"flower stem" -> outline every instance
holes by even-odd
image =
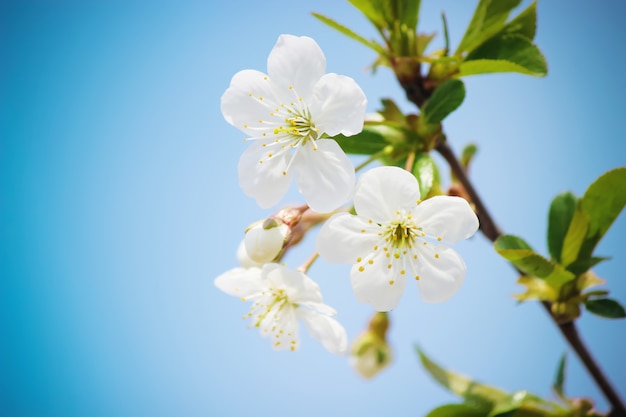
[[[304,263],[297,268],[297,270],[305,274],[306,274],[308,270],[317,259],[320,255],[316,252],[314,252]]]
[[[371,155],[368,159],[363,162],[355,167],[355,172],[357,172],[378,159],[382,156],[388,154],[390,154],[393,150],[392,146],[387,146],[380,151],[376,153]]]
[[[407,159],[405,165],[405,170],[409,172],[412,172],[414,163],[415,163],[416,153],[417,152],[413,151],[408,154]]]
[[[562,334],[583,363],[602,392],[613,408],[610,414],[613,417],[626,417],[626,407],[605,375],[581,339],[576,326],[575,322],[558,323],[551,311],[551,304],[543,301],[542,304],[559,329]],[[439,152],[449,165],[453,173],[466,190],[470,198],[475,205],[480,222],[481,231],[492,242],[502,235],[502,231],[498,227],[467,175],[467,174],[446,141],[440,141],[435,149]]]

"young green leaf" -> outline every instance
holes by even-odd
[[[401,125],[406,125],[406,117],[404,114],[392,99],[384,98],[380,100],[384,108],[382,110],[378,111],[383,117],[385,121],[391,121],[397,123]]]
[[[364,14],[376,27],[380,28],[387,27],[387,22],[384,13],[385,9],[384,7],[387,2],[384,0],[349,0],[350,3]]]
[[[478,149],[476,144],[470,143],[464,147],[461,153],[460,159],[461,165],[467,169],[468,168],[471,161],[477,152]]]
[[[565,352],[560,359],[555,378],[555,380],[552,387],[557,395],[561,398],[565,398],[564,389],[565,378],[566,376],[565,372],[567,356]]]
[[[347,137],[340,134],[332,137],[340,146],[345,153],[350,154],[372,155],[382,151],[387,146],[390,144],[389,137],[392,135],[399,135],[402,133],[397,130],[384,125],[370,126],[366,125],[363,130],[359,134]]]
[[[350,29],[343,25],[330,18],[325,16],[318,13],[313,12],[312,15],[322,22],[350,38],[372,49],[378,53],[382,55],[386,55],[386,51],[382,46],[375,42],[371,41],[356,33]]]
[[[530,40],[534,38],[536,30],[536,1],[533,1],[530,5],[517,16],[508,23],[505,26],[502,31],[505,33],[522,35]]]
[[[510,11],[518,5],[521,0],[480,0],[475,10],[473,17],[457,49],[455,55],[459,55],[464,52],[470,52],[490,37],[494,35],[502,29],[509,15]]]
[[[503,257],[508,260],[518,269],[526,275],[544,279],[546,283],[556,288],[574,279],[575,275],[565,269],[562,265],[552,262],[534,251],[524,240],[516,236],[510,235],[501,235],[494,243],[494,249]]]
[[[400,21],[404,24],[410,29],[414,30],[417,26],[419,18],[419,13],[421,0],[395,0],[395,2],[397,9],[396,15]]]
[[[577,198],[572,193],[568,192],[564,192],[555,197],[551,204],[549,213],[548,234],[548,247],[551,258],[561,263],[561,258],[563,243],[575,211]]]
[[[453,111],[460,106],[464,99],[465,95],[465,88],[462,81],[455,79],[450,79],[439,86],[425,104],[422,110],[421,119],[425,124],[432,125],[439,123]]]
[[[487,410],[482,410],[467,404],[445,404],[447,405],[440,406],[430,411],[425,417],[486,417],[491,413]]]
[[[610,227],[613,222],[620,213],[626,204],[626,166],[609,171],[601,176],[593,183],[589,187],[581,199],[581,208],[586,215],[589,221],[589,225],[586,238],[579,254],[578,259],[583,259],[591,257],[594,248]]]
[[[527,38],[518,34],[504,34],[494,37],[485,42],[467,56],[463,62],[459,66],[461,76],[498,72],[516,72],[536,76],[545,76],[547,73],[547,64],[545,58],[537,47]]]
[[[434,160],[426,153],[421,153],[416,156],[412,171],[415,176],[418,180],[421,198],[423,199],[427,197],[433,188],[437,186],[439,182],[439,174],[437,166]]]
[[[467,403],[480,410],[489,411],[493,408],[495,404],[506,399],[507,393],[496,388],[476,382],[465,376],[448,371],[437,364],[425,355],[418,347],[417,352],[424,367],[429,374],[440,384],[451,392],[465,399]]]
[[[612,299],[606,298],[602,298],[600,299],[590,299],[585,302],[585,306],[588,311],[601,317],[608,318],[626,318],[626,311],[622,305],[617,301]]]

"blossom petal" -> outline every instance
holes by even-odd
[[[349,77],[330,73],[323,76],[316,84],[309,107],[317,128],[329,135],[334,136],[341,133],[347,137],[362,132],[367,102],[365,94],[354,80]]]
[[[297,317],[304,322],[305,326],[312,337],[321,342],[326,349],[332,353],[337,354],[343,354],[347,349],[347,335],[345,329],[339,322],[332,318],[324,315],[319,314],[309,310],[298,308],[296,312]]]
[[[384,166],[371,169],[360,176],[355,190],[354,203],[355,209],[359,216],[378,222],[386,223],[395,217],[398,210],[414,210],[420,197],[419,186],[416,178],[410,173],[398,167]]]
[[[246,195],[255,199],[258,205],[262,208],[268,208],[278,203],[282,197],[286,194],[291,182],[291,173],[287,168],[290,157],[289,153],[283,152],[268,158],[266,149],[258,142],[254,142],[244,151],[238,163],[239,184],[243,191]]]
[[[466,270],[465,264],[461,257],[452,249],[443,245],[438,245],[426,244],[420,251],[421,257],[414,263],[415,273],[419,276],[418,285],[421,297],[425,302],[435,303],[445,301],[452,297],[461,286],[465,276]]]
[[[406,283],[406,274],[402,274],[396,273],[396,268],[388,269],[386,260],[381,251],[372,259],[374,263],[365,268],[358,264],[353,265],[350,275],[352,287],[358,300],[361,302],[369,304],[377,311],[389,311],[397,306],[404,291]]]
[[[245,250],[251,260],[260,263],[265,263],[273,261],[278,255],[282,249],[287,234],[290,227],[284,224],[266,230],[260,223],[248,230],[244,238]]]
[[[324,213],[332,211],[348,201],[352,196],[355,180],[355,172],[351,161],[336,142],[330,139],[320,139],[313,143],[309,142],[298,150],[293,161],[298,189],[305,199],[310,208],[317,212]]]
[[[265,74],[255,70],[243,70],[234,75],[228,88],[221,97],[221,110],[224,117],[228,123],[241,130],[250,136],[256,136],[260,135],[260,131],[270,131],[274,129],[260,121],[267,121],[271,118],[272,108],[271,103],[281,102],[281,98],[277,94],[273,85]]]
[[[337,213],[328,219],[323,226],[318,235],[316,243],[316,250],[325,261],[332,263],[347,263],[351,264],[357,262],[357,258],[366,256],[373,248],[381,238],[378,235],[377,225],[370,224],[359,217],[346,213]]]
[[[263,277],[268,280],[272,288],[285,290],[285,291],[291,303],[304,303],[308,302],[315,303],[322,303],[322,298],[320,289],[317,283],[303,273],[298,271],[292,270],[282,265],[275,263],[269,263],[264,265],[263,270]]]
[[[263,281],[261,277],[261,268],[235,268],[225,272],[216,278],[214,281],[215,286],[224,292],[232,296],[241,297],[247,297],[251,295],[259,294],[264,288]]]
[[[433,236],[441,238],[446,243],[453,244],[461,240],[466,239],[473,235],[478,229],[479,223],[476,215],[468,203],[464,198],[453,196],[436,196],[423,201],[414,212],[415,221],[422,229],[426,233]]]
[[[326,67],[326,59],[320,47],[312,38],[304,36],[299,37],[291,35],[280,35],[268,58],[268,74],[274,82],[281,86],[282,89],[288,89],[291,84],[299,96],[303,98],[304,102],[309,102],[315,85],[320,78],[324,75]]]
[[[238,261],[242,267],[246,268],[255,267],[260,267],[264,264],[252,260],[249,256],[246,250],[244,240],[242,240],[239,245],[237,250],[237,254],[236,254]]]

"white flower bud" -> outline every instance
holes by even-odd
[[[264,222],[259,222],[249,228],[246,233],[244,240],[245,250],[248,256],[252,261],[263,264],[273,261],[280,253],[283,247],[284,243],[288,239],[289,227],[285,224],[277,221],[271,222],[266,221]]]
[[[245,268],[260,267],[264,264],[256,262],[250,258],[247,252],[245,247],[244,240],[242,240],[239,245],[237,251],[237,258],[240,265]]]
[[[389,319],[386,313],[376,313],[371,319],[367,330],[357,337],[351,346],[350,351],[349,363],[361,376],[368,379],[375,376],[392,362],[392,354],[391,349],[386,340],[386,334],[389,324]]]

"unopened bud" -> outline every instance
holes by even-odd
[[[237,251],[237,258],[240,265],[245,268],[260,267],[264,264],[255,261],[250,258],[246,250],[245,245],[243,239],[239,245]]]
[[[387,313],[379,312],[374,315],[370,321],[368,329],[355,339],[351,347],[349,361],[350,365],[364,378],[371,378],[375,376],[392,362],[392,354],[391,349],[386,340],[386,333],[389,323]]]
[[[277,258],[281,251],[285,242],[288,238],[289,231],[289,227],[281,221],[273,218],[269,218],[264,221],[255,223],[248,228],[244,240],[245,250],[249,258],[253,261],[261,264],[271,262]]]

